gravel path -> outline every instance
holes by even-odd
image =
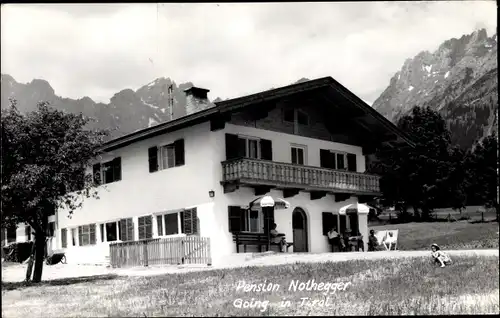
[[[268,266],[286,264],[300,262],[313,262],[342,261],[366,259],[380,259],[410,257],[429,257],[431,252],[427,251],[392,251],[370,252],[330,253],[310,253],[270,254],[266,253],[246,254],[236,254],[230,257],[226,258],[226,264],[215,264],[211,267],[200,265],[193,266],[189,265],[181,266],[157,266],[115,269],[103,266],[60,264],[52,266],[44,266],[43,280],[50,280],[74,277],[79,277],[101,275],[138,276],[147,276],[194,271],[253,266]],[[2,265],[2,281],[7,282],[19,282],[24,280],[27,265],[17,264],[6,266]],[[472,256],[476,255],[481,256],[499,256],[499,250],[495,249],[486,249],[482,250],[448,250],[450,257],[466,255]]]

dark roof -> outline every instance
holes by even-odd
[[[326,77],[290,85],[254,94],[228,100],[216,102],[214,107],[151,127],[139,130],[118,138],[109,141],[104,144],[101,149],[107,151],[123,147],[132,143],[162,134],[195,125],[209,120],[215,116],[221,114],[234,111],[252,105],[256,105],[264,102],[281,98],[298,93],[310,91],[320,88],[331,88],[341,95],[353,105],[360,109],[371,116],[387,130],[400,137],[406,143],[412,146],[415,145],[406,134],[383,116],[331,77]]]

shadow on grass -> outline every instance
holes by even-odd
[[[89,283],[99,281],[103,281],[115,279],[119,276],[115,274],[105,274],[99,275],[78,277],[66,278],[58,279],[43,281],[39,283],[28,282],[2,282],[2,290],[12,290],[21,289],[29,287],[48,286],[61,286],[77,284],[84,283]]]

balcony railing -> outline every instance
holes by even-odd
[[[241,158],[222,162],[223,172],[222,183],[238,182],[242,184],[265,185],[276,186],[286,188],[297,188],[307,190],[313,190],[352,193],[361,193],[380,194],[379,180],[380,176],[339,170],[284,163],[255,159]]]

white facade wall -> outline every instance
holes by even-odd
[[[255,198],[253,189],[243,187],[232,193],[224,194],[220,182],[222,178],[222,167],[221,162],[226,160],[225,141],[225,133],[238,134],[272,140],[273,154],[273,161],[291,163],[290,148],[291,143],[307,146],[307,165],[320,167],[320,149],[330,149],[357,154],[357,172],[365,172],[365,160],[360,147],[248,127],[226,124],[225,129],[214,132],[210,132],[210,126],[208,122],[138,142],[106,154],[102,162],[120,156],[122,167],[122,180],[99,187],[99,199],[86,199],[82,208],[74,212],[70,219],[66,211],[58,211],[56,232],[57,238],[56,248],[61,249],[61,229],[66,227],[68,243],[66,250],[68,263],[102,263],[109,254],[109,244],[100,242],[100,223],[132,217],[135,225],[134,234],[138,239],[137,222],[138,217],[163,212],[197,207],[201,236],[210,237],[213,264],[237,250],[228,229],[228,205],[245,205]],[[358,199],[354,197],[342,202],[335,202],[333,194],[317,200],[310,200],[309,193],[302,193],[287,199],[291,205],[290,209],[275,211],[275,218],[279,231],[285,233],[288,240],[292,240],[292,212],[295,207],[301,207],[307,214],[309,252],[326,252],[330,250],[326,237],[322,235],[322,212],[330,211],[337,213],[341,206],[354,202]],[[150,173],[148,162],[148,148],[172,143],[183,137],[185,145],[185,165]],[[71,247],[71,228],[96,223],[96,245]],[[360,216],[360,226],[364,237],[368,238],[367,227],[362,225],[364,217]],[[272,191],[271,196],[282,197],[282,191]],[[153,217],[153,234],[156,234],[156,219]],[[210,199],[208,191],[215,190],[215,197]]]
[[[122,167],[122,180],[99,186],[99,199],[90,198],[86,199],[81,209],[75,211],[70,219],[66,211],[59,211],[58,215],[57,244],[58,248],[62,247],[60,237],[62,228],[68,229],[68,248],[66,249],[68,262],[102,262],[109,253],[109,243],[100,243],[99,223],[132,217],[135,225],[134,234],[138,240],[137,221],[138,217],[151,214],[188,208],[197,207],[200,221],[200,235],[211,237],[211,228],[215,222],[213,215],[213,199],[209,197],[209,191],[213,189],[215,181],[211,176],[209,169],[211,159],[210,134],[209,123],[204,123],[167,134],[144,140],[116,150],[108,154],[103,158],[102,162],[120,156]],[[148,162],[148,148],[172,143],[180,138],[184,139],[185,155],[185,165],[150,173]],[[71,247],[71,228],[96,223],[96,246]],[[153,217],[153,230],[156,231],[156,221]]]

